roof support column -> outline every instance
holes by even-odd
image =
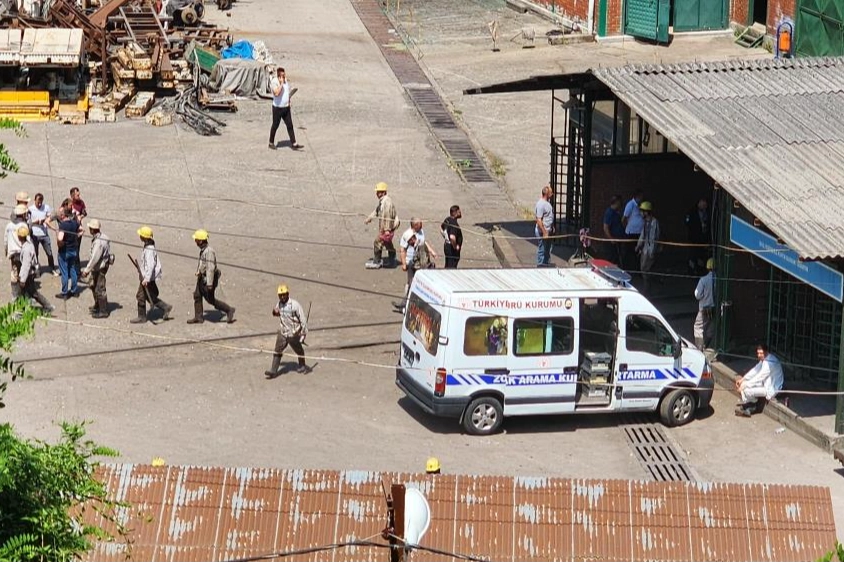
[[[844,395],[838,395],[836,399],[835,433],[838,434],[844,434]],[[844,391],[844,322],[842,322],[841,335],[839,351],[839,375],[837,389],[838,393]],[[844,314],[844,309],[842,309],[842,314]]]

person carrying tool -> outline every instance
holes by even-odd
[[[708,273],[699,279],[694,294],[699,304],[699,310],[695,320],[693,330],[696,347],[703,351],[711,336],[712,319],[714,310],[714,259],[709,258],[706,263]]]
[[[172,306],[159,299],[159,289],[157,284],[162,275],[162,269],[153,238],[153,230],[147,226],[142,226],[137,232],[143,245],[143,248],[136,265],[139,272],[140,282],[136,296],[138,307],[138,316],[129,322],[135,324],[146,323],[146,302],[149,301],[152,307],[159,307],[163,312],[164,321],[171,319],[170,314],[172,310]]]
[[[288,286],[282,284],[277,287],[278,301],[272,312],[273,316],[279,317],[280,325],[276,340],[271,368],[264,373],[269,378],[273,378],[279,375],[279,367],[283,352],[289,344],[298,357],[297,373],[307,373],[311,371],[305,362],[303,345],[308,332],[307,323],[307,317],[298,301],[290,299]]]
[[[20,225],[17,229],[16,236],[21,246],[20,257],[19,288],[22,296],[33,299],[39,304],[44,312],[48,314],[53,311],[53,308],[47,300],[37,289],[35,285],[35,276],[38,268],[38,264],[34,245],[29,237],[30,233],[29,228],[25,225]]]
[[[387,193],[388,185],[383,182],[379,182],[374,189],[379,202],[374,211],[363,222],[368,225],[374,219],[378,219],[378,234],[374,241],[374,257],[365,263],[366,269],[379,269],[383,266],[390,268],[396,266],[396,252],[393,242],[394,234],[400,224],[395,207],[390,197]],[[388,254],[387,263],[382,263],[382,252],[385,248]]]
[[[86,266],[82,272],[82,279],[92,275],[92,289],[94,304],[89,310],[94,319],[109,318],[106,282],[106,277],[109,267],[114,263],[114,257],[110,250],[110,238],[101,232],[101,225],[97,219],[91,219],[88,224],[88,228],[92,237],[90,257]]]
[[[187,324],[200,324],[204,322],[202,301],[204,299],[216,309],[224,312],[227,316],[226,322],[230,324],[234,322],[235,308],[215,298],[215,292],[219,282],[220,271],[217,267],[216,253],[208,243],[209,235],[205,229],[198,229],[193,235],[193,239],[200,250],[198,266],[196,272],[196,286],[193,294],[194,302],[194,317],[187,320]]]
[[[18,204],[14,209],[14,218],[6,225],[4,236],[4,243],[7,257],[10,263],[11,279],[11,290],[12,300],[17,299],[20,295],[19,275],[21,264],[20,259],[21,243],[17,235],[17,231],[20,226],[27,226],[27,222],[26,218],[28,211],[25,204]]]

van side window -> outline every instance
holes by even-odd
[[[464,354],[470,356],[507,355],[508,326],[508,317],[497,317],[485,316],[468,318],[465,325],[464,338]]]
[[[441,321],[441,316],[439,312],[415,293],[412,293],[408,302],[407,311],[405,318],[405,327],[414,337],[420,341],[428,353],[432,355],[436,355],[438,347]]]
[[[518,356],[541,355],[561,355],[570,354],[574,349],[573,343],[574,323],[573,318],[552,318],[518,319],[514,321],[514,354]]]
[[[626,322],[626,350],[631,351],[638,351],[660,356],[672,356],[673,346],[673,337],[666,327],[656,317],[645,315],[628,315]]]

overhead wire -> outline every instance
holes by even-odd
[[[226,197],[189,197],[159,193],[114,183],[95,180],[88,180],[66,176],[20,171],[20,175],[42,178],[58,179],[74,183],[80,183],[115,188],[153,198],[194,203],[207,202],[238,204],[260,208],[277,209],[288,209],[347,218],[366,218],[372,215],[358,212],[349,212],[318,208],[297,204],[287,204],[264,202]],[[701,247],[726,249],[733,252],[759,254],[789,252],[788,248],[778,249],[752,250],[720,244],[706,244],[661,240],[659,244],[672,247],[686,248]],[[481,230],[461,225],[460,228],[463,233],[480,238],[491,238],[534,241],[545,237],[498,233],[493,234],[492,229]],[[636,243],[628,239],[614,239],[595,236],[590,234],[587,239],[598,242],[609,242],[625,244]],[[547,239],[556,242],[581,237],[579,233],[552,234]],[[438,225],[442,220],[418,217],[421,221]],[[402,217],[396,218],[404,223],[416,217]],[[375,219],[381,219],[376,214]]]

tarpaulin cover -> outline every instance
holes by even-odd
[[[215,64],[210,75],[208,86],[212,91],[232,93],[244,97],[260,96],[264,98],[271,97],[271,92],[269,88],[269,76],[264,63],[252,60],[235,58],[237,59],[222,59]]]
[[[242,40],[234,43],[229,47],[222,49],[221,56],[224,59],[240,58],[243,59],[254,59],[253,50],[253,45],[248,41]]]

